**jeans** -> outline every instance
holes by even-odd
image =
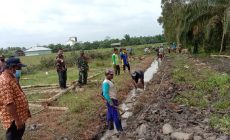
[[[58,71],[59,82],[59,86],[62,88],[66,88],[67,72],[66,70],[64,71]]]
[[[18,130],[15,124],[15,121],[13,121],[10,127],[10,128],[7,129],[6,134],[6,139],[9,140],[21,140],[25,130],[25,124],[24,127]]]
[[[107,106],[108,111],[107,109],[107,115],[108,129],[110,130],[114,129],[113,123],[114,121],[117,131],[123,131],[122,125],[121,122],[120,114],[117,108],[116,108],[112,106],[107,102],[106,104]],[[112,101],[114,105],[114,106],[118,106],[118,100],[112,99]]]

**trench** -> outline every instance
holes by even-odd
[[[142,94],[145,89],[141,89],[137,88],[139,89],[132,89],[129,93],[127,98],[126,99],[119,107],[122,111],[121,115],[122,125],[123,129],[125,130],[127,126],[127,122],[126,124],[127,119],[133,115],[133,114],[132,110],[134,106],[137,102],[138,97]],[[152,79],[154,75],[158,70],[159,65],[157,60],[154,60],[151,65],[144,73],[144,79],[145,85]],[[110,139],[118,133],[116,129],[112,130],[106,130],[102,137],[101,136],[101,140],[105,140]]]

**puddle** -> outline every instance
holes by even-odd
[[[124,128],[124,131],[127,126],[126,120],[131,116],[133,115],[132,109],[135,104],[138,97],[143,93],[143,89],[134,89],[129,92],[128,96],[124,102],[119,106],[124,112],[121,116],[123,130]],[[147,70],[145,71],[144,76],[144,82],[146,83],[150,81],[153,77],[153,76],[157,71],[159,66],[158,61],[155,60]],[[101,139],[102,140],[112,139],[116,139],[118,138],[114,137],[116,133],[118,133],[116,129],[112,130],[107,130]]]

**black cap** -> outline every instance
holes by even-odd
[[[9,58],[8,58],[6,62],[6,66],[11,67],[13,66],[26,67],[26,65],[21,63],[19,58],[11,57]]]

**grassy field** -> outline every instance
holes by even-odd
[[[29,65],[36,65],[40,64],[40,62],[41,58],[46,57],[44,58],[48,58],[50,57],[54,59],[55,61],[56,53],[52,53],[52,54],[36,56],[24,56],[20,57],[21,61],[26,64]],[[149,44],[145,45],[141,45],[131,46],[126,46],[126,48],[133,48],[134,50],[135,55],[139,55],[143,54],[143,49],[146,47],[159,46],[159,44]],[[91,50],[86,50],[85,52],[86,56],[88,53],[98,52],[105,53],[111,53],[112,55],[113,51],[113,48],[99,48],[101,49]],[[71,56],[72,52],[64,52],[65,57]],[[77,54],[79,54],[79,51],[76,51]]]
[[[217,112],[227,112],[230,110],[230,101],[229,103],[230,95],[230,75],[224,73],[220,73],[214,70],[209,67],[204,65],[199,66],[194,62],[188,60],[183,57],[176,57],[174,64],[175,68],[172,75],[176,83],[188,85],[192,88],[189,90],[183,91],[180,95],[176,97],[174,101],[181,104],[184,104],[202,109],[208,109],[208,108],[213,110],[209,117],[210,119],[210,125],[214,128],[223,132],[230,135],[230,114],[226,113],[223,115]]]
[[[26,74],[24,73],[21,78],[20,83],[23,86],[29,85],[48,84],[58,84],[58,78],[57,73],[55,67],[54,69],[46,70],[41,70]],[[97,58],[95,59],[91,59],[89,63],[89,76],[93,75],[102,71],[106,68],[111,67],[112,67],[112,62],[111,57],[107,57],[109,58],[102,58],[104,59]],[[28,66],[33,65],[37,65],[39,64],[42,57],[51,57],[55,59],[56,53],[47,55],[39,56],[30,56],[20,57],[22,62],[28,65]],[[78,78],[78,71],[76,66],[72,67],[69,67],[67,73],[67,83],[71,83],[72,81],[76,81]],[[129,46],[126,48],[130,47],[134,49],[135,56],[143,55],[144,53],[143,51],[146,46],[158,46],[158,44],[154,44],[156,45],[145,45],[133,46]],[[106,49],[102,49],[92,50],[86,51],[85,54],[97,52],[105,53],[109,53],[112,55],[113,48],[107,48]],[[66,52],[63,54],[67,57],[70,56],[73,52]],[[155,55],[155,52],[151,53]],[[48,72],[48,75],[46,75],[46,72]],[[31,67],[28,67],[27,70]]]
[[[111,57],[100,59],[99,58],[91,59],[89,63],[90,70],[89,71],[89,76],[93,75],[97,73],[103,73],[92,79],[98,81],[98,83],[89,82],[88,85],[83,87],[85,91],[79,92],[70,92],[66,94],[60,98],[56,101],[51,104],[57,106],[65,106],[69,108],[69,111],[65,114],[64,114],[46,119],[51,114],[43,115],[42,113],[31,117],[33,118],[27,124],[29,125],[34,124],[41,123],[45,125],[42,130],[36,131],[27,131],[25,134],[24,139],[39,139],[45,135],[49,135],[52,136],[55,131],[58,137],[61,133],[65,133],[68,136],[74,137],[77,139],[82,139],[86,129],[95,127],[100,124],[99,114],[104,112],[105,106],[101,99],[96,95],[100,95],[101,89],[101,83],[104,79],[103,71],[107,68],[112,68],[112,63]],[[57,84],[58,84],[58,79],[57,74],[55,68],[50,70],[44,71],[45,70],[36,71],[30,74],[23,74],[19,83],[23,86],[30,85]],[[131,79],[128,73],[124,73],[121,67],[121,75],[113,77],[116,84],[117,89],[121,94],[120,100],[126,93],[123,92],[129,89],[127,89]],[[39,65],[41,57],[51,57],[55,58],[56,54],[49,54],[51,55],[39,56],[21,57],[22,62],[28,65]],[[70,82],[78,79],[78,72],[76,66],[74,67],[68,67],[68,73],[67,71],[68,78],[67,82],[70,83]],[[143,56],[146,45],[142,45],[140,46],[131,46],[134,50],[134,56]],[[27,95],[28,101],[34,101],[38,99],[42,99],[50,96],[48,95],[35,94],[31,95]],[[99,51],[105,53],[111,53],[108,55],[112,56],[112,47],[107,49],[92,50],[84,53],[98,52]],[[138,59],[130,62],[131,66],[131,70],[136,64],[138,64],[142,61]],[[0,139],[4,139],[5,132],[0,128]],[[55,126],[48,126],[45,124],[50,124],[51,122],[55,124]],[[65,56],[71,55],[71,52],[66,52]],[[152,52],[150,55],[154,56],[156,52]],[[48,75],[44,74],[48,71]],[[34,113],[33,109],[31,113]],[[152,45],[147,45],[148,46],[154,46]],[[53,133],[50,132],[51,129]],[[62,129],[59,131],[57,130]]]

